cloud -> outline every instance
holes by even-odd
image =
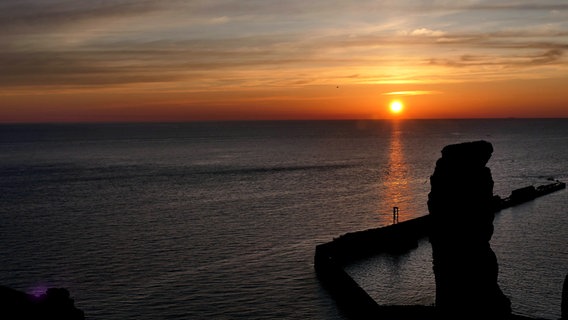
[[[230,18],[226,16],[220,16],[222,17],[217,17],[209,19],[209,23],[212,24],[224,24],[229,22],[230,20]]]
[[[4,87],[21,86],[96,86],[118,84],[148,82],[159,82],[179,80],[180,76],[167,68],[134,62],[129,66],[120,66],[121,63],[114,63],[108,62],[118,59],[124,59],[125,55],[112,57],[112,54],[93,51],[79,54],[72,52],[45,52],[9,53],[0,53],[0,59],[3,63],[0,71],[3,75],[0,79],[0,85]]]
[[[35,0],[21,0],[17,1],[0,1],[0,32],[8,34],[32,32],[35,33],[44,33],[55,28],[60,28],[89,21],[130,16],[136,16],[158,10],[162,6],[156,1],[98,1],[49,0],[41,1]]]
[[[473,67],[496,66],[506,68],[522,68],[546,65],[564,65],[567,63],[562,60],[564,53],[562,50],[556,49],[552,49],[536,54],[496,55],[475,56],[473,55],[464,55],[458,58],[453,58],[439,59],[433,58],[428,60],[428,64],[433,65],[451,67]]]
[[[426,95],[440,94],[443,93],[439,91],[423,90],[413,90],[411,91],[399,91],[383,93],[383,95],[398,95],[407,96]]]
[[[548,2],[544,4],[509,2],[494,4],[488,1],[430,1],[427,6],[421,2],[405,0],[362,1],[355,3],[345,0],[324,1],[226,0],[159,1],[127,0],[76,1],[72,0],[32,0],[0,1],[0,87],[31,86],[116,86],[143,83],[171,83],[192,82],[196,86],[286,85],[317,84],[339,80],[357,82],[421,81],[425,69],[439,71],[440,67],[465,67],[483,74],[506,68],[521,68],[535,66],[566,66],[564,52],[567,48],[568,25],[559,13],[542,18],[542,12],[533,18],[533,10],[568,10],[568,4]],[[473,23],[465,24],[459,19],[466,17],[475,22],[486,15],[478,10],[491,11],[491,28]],[[525,13],[531,20],[499,19],[503,13],[510,17],[529,8]],[[358,76],[346,79],[345,74]]]
[[[513,1],[508,3],[497,3],[493,2],[486,4],[481,3],[462,7],[471,10],[531,10],[529,11],[540,10],[550,11],[557,10],[568,10],[568,4],[562,3],[545,3],[523,2]]]
[[[541,54],[534,56],[531,57],[530,64],[534,65],[553,64],[560,62],[564,54],[565,53],[561,50],[557,49],[553,49],[545,52]]]
[[[406,32],[408,31],[402,33],[403,35],[414,36],[436,37],[440,37],[445,36],[446,32],[438,30],[433,30],[425,28],[420,28],[414,30],[410,32]]]

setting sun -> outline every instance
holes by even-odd
[[[401,113],[404,107],[401,101],[396,100],[391,102],[389,108],[391,113],[396,114],[397,114]]]

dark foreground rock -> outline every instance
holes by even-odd
[[[0,319],[10,320],[14,319],[37,320],[57,319],[60,320],[81,320],[85,319],[83,311],[77,309],[74,305],[74,300],[70,298],[69,290],[62,288],[49,288],[46,293],[38,297],[21,292],[4,286],[0,286]]]
[[[497,283],[498,273],[498,265],[496,257],[489,243],[493,233],[493,220],[498,198],[493,195],[493,182],[490,169],[486,165],[493,152],[492,144],[485,141],[470,142],[446,146],[442,151],[442,157],[437,161],[434,173],[431,177],[431,192],[429,193],[428,206],[431,223],[429,238],[432,246],[433,256],[433,267],[436,285],[436,306],[439,312],[449,318],[463,319],[464,315],[472,319],[500,319],[508,317],[511,312],[510,300],[503,294]]]

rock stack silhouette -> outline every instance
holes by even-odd
[[[433,267],[436,285],[436,308],[441,316],[448,319],[506,319],[511,313],[510,300],[503,294],[497,282],[498,276],[498,265],[496,257],[489,243],[493,233],[493,219],[499,198],[493,195],[493,182],[490,169],[486,165],[492,154],[493,150],[492,144],[483,140],[445,146],[442,151],[442,156],[436,163],[435,171],[430,178],[431,188],[428,198],[428,207],[431,220],[429,239],[432,246],[433,258]]]

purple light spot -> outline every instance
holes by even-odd
[[[48,288],[44,285],[39,285],[35,287],[28,291],[28,293],[36,298],[38,298],[45,294],[46,294]]]

